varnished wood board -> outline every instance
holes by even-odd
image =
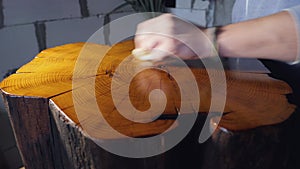
[[[95,112],[89,109],[88,103],[92,102],[88,98],[76,103],[85,107],[87,113],[86,120],[79,121],[76,112],[74,108],[73,97],[79,97],[73,95],[74,90],[83,90],[85,95],[95,96],[100,110],[114,128],[126,135],[136,137],[141,136],[158,134],[170,127],[174,120],[160,120],[147,124],[142,124],[133,122],[123,117],[115,108],[111,95],[111,82],[115,70],[122,61],[130,55],[131,51],[134,47],[132,41],[127,41],[118,44],[112,47],[102,45],[78,43],[65,45],[45,50],[29,63],[19,69],[16,74],[12,75],[3,81],[0,86],[1,90],[7,94],[11,95],[31,97],[39,97],[51,99],[64,114],[69,119],[75,124],[80,126],[80,123],[89,123],[93,121],[95,125],[99,125],[88,112]],[[248,73],[244,73],[232,71],[225,71],[227,82],[227,93],[223,91],[217,91],[217,95],[222,96],[226,95],[226,103],[221,124],[228,129],[237,130],[252,128],[259,126],[273,124],[281,122],[288,118],[293,111],[295,106],[288,103],[285,95],[292,92],[289,86],[284,82],[271,78],[266,74]],[[186,102],[188,105],[189,100],[181,100],[178,87],[176,81],[172,80],[166,72],[155,69],[149,69],[140,73],[135,77],[130,85],[132,89],[129,93],[133,105],[140,110],[147,110],[149,106],[148,96],[150,91],[157,88],[162,90],[166,95],[168,102],[164,114],[177,114],[177,110],[182,102]],[[206,70],[202,68],[190,68],[195,77],[199,88],[201,101],[199,109],[199,112],[208,112],[211,102],[211,87]],[[95,79],[95,94],[86,87],[84,81]],[[210,70],[216,78],[222,75],[222,70]],[[74,79],[83,83],[77,88],[72,88],[72,82]],[[93,66],[97,66],[99,59],[99,55],[105,55],[100,65],[94,70]],[[180,72],[181,67],[168,67],[168,69],[175,72]],[[78,57],[84,44],[85,55]],[[135,66],[130,64],[123,71],[128,71]],[[74,68],[76,64],[76,77],[74,77]],[[180,76],[184,82],[185,75]],[[106,138],[113,137],[108,134]],[[120,77],[121,80],[127,77]]]

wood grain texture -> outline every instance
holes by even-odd
[[[219,148],[217,154],[204,150],[197,142],[200,130],[211,104],[211,88],[220,84],[211,84],[206,70],[197,66],[190,65],[190,69],[196,80],[201,100],[198,107],[199,115],[198,122],[187,138],[179,145],[167,153],[147,159],[129,159],[111,154],[99,147],[91,140],[90,135],[97,138],[117,141],[125,138],[115,134],[111,130],[116,130],[126,136],[135,137],[145,137],[160,134],[172,127],[179,125],[174,119],[161,119],[145,124],[129,120],[122,116],[118,110],[112,96],[111,86],[113,78],[116,83],[123,84],[129,77],[139,63],[131,61],[119,70],[126,73],[121,77],[115,71],[123,61],[130,56],[131,51],[134,47],[132,41],[126,41],[111,47],[102,45],[78,43],[60,46],[43,51],[35,57],[32,61],[20,68],[17,72],[1,82],[0,87],[7,104],[12,123],[17,140],[26,168],[58,168],[97,168],[101,169],[116,168],[131,168],[135,167],[147,169],[154,168],[158,169],[167,168],[177,169],[187,166],[191,168],[233,168],[239,166],[243,166],[235,156],[236,150],[242,148],[244,143],[249,145],[248,149],[241,150],[245,158],[251,158],[249,164],[255,161],[252,153],[268,154],[268,149],[254,149],[259,142],[263,141],[273,132],[282,136],[281,127],[262,130],[258,129],[252,133],[248,132],[235,134],[217,131],[212,139],[207,143],[208,149],[229,145],[226,149]],[[286,120],[295,110],[295,106],[287,102],[286,95],[293,92],[285,82],[271,78],[267,74],[249,73],[244,73],[232,71],[225,71],[227,85],[226,92],[217,87],[216,94],[217,98],[226,97],[226,102],[220,126],[233,131],[250,129],[262,126],[278,124]],[[132,80],[127,95],[117,95],[117,104],[122,105],[125,96],[129,96],[131,104],[140,111],[145,111],[150,108],[149,95],[155,88],[164,91],[167,101],[163,114],[177,117],[181,104],[191,104],[195,100],[181,100],[180,88],[176,80],[169,75],[177,73],[183,84],[190,84],[189,80],[183,72],[186,68],[170,64],[163,67],[153,67],[136,74]],[[267,160],[256,166],[248,165],[248,168],[268,168],[270,161],[275,160],[271,155]],[[113,129],[107,128],[96,118],[99,114],[98,108]],[[217,80],[223,74],[222,70],[215,70],[209,70]],[[218,164],[211,164],[214,156],[220,156]],[[261,139],[252,140],[256,133],[261,133]],[[83,130],[84,125],[95,126],[90,130]],[[206,162],[197,157],[212,158]],[[268,145],[271,141],[267,139],[262,145]],[[85,112],[78,115],[78,107]],[[179,113],[186,114],[193,113],[193,110]],[[242,144],[235,147],[236,141]],[[232,164],[221,165],[228,161]],[[194,158],[187,158],[191,153]],[[146,120],[153,118],[145,116]],[[103,59],[99,65],[99,58]],[[278,157],[281,151],[274,156]],[[248,153],[252,148],[254,152]],[[198,161],[203,161],[198,165]]]
[[[111,84],[112,78],[117,67],[125,58],[129,56],[133,47],[132,41],[126,41],[111,47],[92,44],[85,45],[84,51],[84,56],[77,57],[84,44],[82,43],[70,44],[49,49],[42,52],[32,61],[18,70],[17,73],[4,80],[1,84],[1,89],[8,94],[22,96],[33,96],[52,99],[57,105],[75,124],[79,124],[73,105],[74,105],[72,97],[76,97],[72,93],[72,84],[74,69],[76,63],[76,76],[78,83],[83,83],[79,87],[81,91],[85,91],[86,82],[90,78],[95,78],[95,91],[98,105],[105,117],[110,116],[111,125],[115,125],[124,124],[116,130],[131,136],[147,134],[140,131],[135,134],[131,131],[128,131],[126,126],[133,125],[137,125],[137,128],[143,128],[141,124],[134,123],[122,117],[116,109],[111,96]],[[267,74],[251,73],[244,73],[232,71],[226,71],[227,89],[227,93],[223,91],[217,91],[217,95],[221,97],[226,94],[226,103],[223,117],[221,123],[223,127],[234,130],[247,129],[265,125],[280,123],[289,117],[296,107],[288,103],[285,95],[292,92],[289,86],[284,82],[271,78]],[[175,114],[181,103],[188,104],[188,101],[180,100],[180,92],[175,80],[171,78],[166,72],[155,69],[148,69],[138,74],[131,83],[131,89],[129,93],[132,104],[139,110],[147,110],[149,107],[148,95],[154,89],[161,89],[166,94],[167,100],[167,104],[164,114]],[[196,78],[200,94],[201,101],[199,105],[199,112],[208,112],[210,106],[211,96],[211,85],[218,85],[209,83],[209,77],[205,69],[192,66],[191,70]],[[87,105],[94,94],[86,87],[86,91],[84,95],[88,95],[85,101],[82,94],[79,96],[83,102],[77,104],[84,106],[87,112],[91,111]],[[172,122],[168,121],[161,122],[157,121],[160,131],[148,130],[153,132],[148,135],[156,134],[168,128]],[[174,66],[167,66],[168,71],[179,74],[183,68]],[[131,71],[135,68],[136,64],[131,62],[122,71]],[[216,78],[223,76],[220,70],[210,70]],[[105,55],[102,60],[101,64],[96,68],[99,61],[99,55]],[[189,79],[184,82],[185,76],[183,73],[179,78],[183,79],[183,83],[189,83]],[[121,80],[127,77],[115,78]]]

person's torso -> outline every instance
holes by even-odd
[[[243,21],[273,14],[282,10],[296,5],[300,5],[300,0],[236,0],[234,6],[233,5],[232,17],[232,21],[233,23]]]

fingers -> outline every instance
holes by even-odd
[[[135,44],[135,48],[139,48],[143,49],[148,50],[147,55],[138,58],[146,60],[162,60],[170,56],[176,56],[182,59],[192,59],[196,58],[196,53],[200,55],[209,55],[206,53],[210,53],[210,47],[208,47],[205,36],[199,28],[172,15],[168,14],[165,14],[160,16],[146,21],[139,24],[137,28],[136,35],[134,40]]]
[[[137,59],[142,60],[160,61],[171,55],[174,55],[174,49],[176,45],[171,38],[166,37],[162,35],[152,34],[140,34],[135,36],[135,49],[132,53]]]
[[[159,41],[159,37],[155,37],[158,36],[153,34],[148,33],[146,34],[136,34],[134,39],[135,47],[136,48],[141,48],[149,50],[152,50],[156,45],[157,47],[157,45]]]
[[[135,48],[138,49],[142,49],[147,50],[147,53],[147,54],[151,53],[151,55],[144,56],[146,60],[162,60],[167,58],[168,57],[174,57],[174,56],[178,57],[182,59],[194,59],[196,55],[189,47],[180,41],[175,38],[163,35],[157,34],[145,34],[141,35],[136,35],[135,40]],[[142,53],[145,55],[146,53]]]
[[[149,50],[150,49],[141,48],[137,48],[132,51],[132,55],[137,59],[143,61],[160,61],[164,59],[164,58],[168,56],[169,55],[165,52],[155,49]]]
[[[134,39],[135,44],[135,48],[136,48],[132,53],[137,59],[147,61],[160,61],[171,55],[174,55],[176,50],[175,50],[178,43],[173,42],[175,41],[175,40],[171,38],[173,30],[169,27],[173,24],[172,21],[173,16],[169,14],[165,14],[155,18],[151,19],[139,24],[137,28],[136,35]],[[164,26],[162,29],[162,24],[164,24]]]

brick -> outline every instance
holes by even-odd
[[[121,12],[119,13],[114,13],[110,15],[111,17],[111,21],[122,18],[122,17],[127,16],[132,14],[136,14],[133,12]]]
[[[100,28],[103,24],[103,19],[102,17],[98,18],[99,17],[88,17],[90,18],[79,19],[63,20],[51,22],[47,22],[46,25],[46,30],[47,48],[65,44],[68,43],[79,42],[83,42],[87,41],[90,36]]]
[[[4,20],[3,9],[2,0],[0,0],[0,27],[1,29],[4,25]]]
[[[192,1],[193,0],[176,0],[176,8],[178,8],[191,9]],[[209,1],[207,0],[206,1],[200,0],[196,0],[193,6],[193,9],[207,9],[209,4]]]
[[[124,0],[93,0],[88,0],[88,8],[91,15],[102,14],[108,13],[116,7],[125,2],[124,1]]]
[[[3,76],[3,75],[7,72],[7,70],[16,68],[21,66],[28,62],[34,58],[38,52],[38,46],[36,40],[34,26],[32,25],[23,25],[21,26],[17,26],[7,27],[0,29],[0,43],[1,59],[0,64],[1,80]]]
[[[146,18],[144,14],[139,13],[135,15],[135,13],[131,12],[125,12],[121,13],[116,13],[111,15],[111,20],[113,23],[110,27],[110,39],[111,43],[115,43],[122,40],[127,39],[133,38],[129,36],[134,36],[135,34],[137,24],[145,20]]]
[[[25,0],[27,1],[19,0],[3,0],[4,15],[5,19],[4,20],[4,24],[7,25],[27,23],[31,23],[35,21],[64,18],[75,17],[79,17],[81,16],[79,3],[78,0]]]
[[[206,11],[204,10],[198,10],[184,9],[172,8],[168,8],[168,12],[169,12],[181,18],[203,27],[206,26]]]

